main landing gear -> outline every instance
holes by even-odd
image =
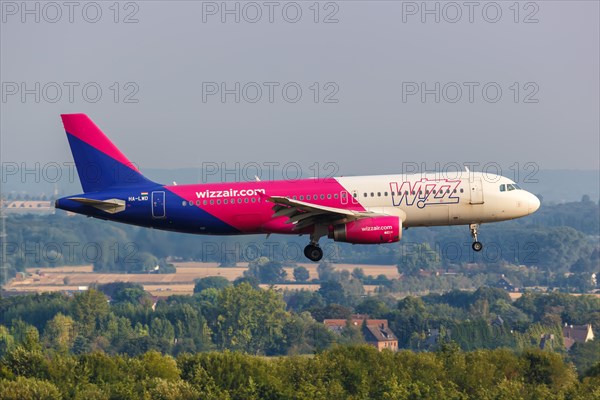
[[[316,225],[314,231],[310,235],[310,243],[305,247],[304,252],[305,256],[312,261],[316,262],[321,260],[323,256],[323,251],[320,247],[318,243],[319,239],[323,236],[326,236],[328,232],[327,226],[320,225]]]
[[[318,243],[313,244],[311,243],[305,247],[304,252],[305,256],[312,261],[316,262],[322,259],[323,255],[323,251],[318,245]]]
[[[472,238],[473,238],[472,249],[477,252],[481,251],[483,247],[482,243],[478,241],[477,237],[477,233],[479,225],[480,224],[470,224],[469,226]]]

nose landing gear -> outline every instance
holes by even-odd
[[[469,226],[472,238],[473,238],[472,249],[477,252],[481,251],[483,247],[482,243],[478,241],[477,236],[477,235],[479,224],[470,224]]]

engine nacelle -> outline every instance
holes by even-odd
[[[376,244],[397,242],[401,239],[402,231],[402,222],[400,218],[392,216],[380,216],[382,217],[365,218],[350,222],[331,226],[328,237],[340,242],[346,242],[356,244]]]

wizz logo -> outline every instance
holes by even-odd
[[[417,207],[423,208],[427,205],[438,204],[453,204],[459,202],[458,190],[461,180],[451,180],[447,179],[431,180],[424,178],[419,181],[390,182],[390,188],[392,195],[392,202],[394,206],[399,206],[404,204],[411,207],[416,202]]]

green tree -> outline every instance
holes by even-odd
[[[245,283],[256,289],[259,289],[260,282],[257,277],[251,276],[243,276],[235,279],[233,283],[234,286],[238,286]]]
[[[422,243],[424,244],[410,245],[402,245],[402,254],[397,265],[398,271],[400,274],[404,274],[410,276],[417,276],[421,270],[431,271],[439,268],[441,264],[439,254],[430,247],[428,243]]]
[[[340,272],[336,271],[332,263],[326,262],[321,262],[317,267],[317,271],[320,281],[335,281],[339,280]]]
[[[339,343],[347,345],[355,345],[364,344],[365,340],[363,334],[363,330],[367,328],[364,324],[354,325],[353,324],[351,319],[347,319],[345,328],[341,332],[339,340]]]
[[[257,278],[262,283],[272,284],[285,280],[287,274],[283,267],[282,263],[275,261],[270,261],[267,257],[262,257],[255,261],[251,262],[248,267],[248,270],[244,272],[244,275]]]
[[[99,325],[106,320],[110,310],[107,299],[103,293],[93,289],[89,289],[89,290],[76,294],[73,301],[73,317],[76,322],[77,331],[82,335],[88,339],[92,337],[97,333],[96,330]]]
[[[280,294],[272,290],[258,290],[245,283],[238,286],[226,288],[220,291],[217,302],[218,315],[215,324],[215,343],[222,349],[239,350],[257,354],[264,354],[277,347],[279,341],[283,339],[282,331],[288,316],[285,310],[285,304]]]
[[[352,272],[352,277],[360,281],[364,281],[366,277],[366,276],[363,269],[361,268],[354,268]]]
[[[2,379],[0,382],[0,395],[3,400],[21,400],[26,399],[49,400],[60,400],[62,397],[60,392],[56,386],[52,383],[47,381],[34,378],[18,377],[13,381]]]
[[[579,374],[582,375],[586,374],[595,365],[600,362],[600,339],[595,339],[595,340],[583,343],[575,343],[569,350],[569,358],[575,365]]]
[[[561,391],[576,382],[576,376],[575,372],[571,366],[564,363],[560,355],[555,353],[544,351],[537,349],[529,349],[524,352],[522,356],[524,364],[524,377],[526,383],[537,385],[545,385],[556,391]]]
[[[75,322],[71,317],[58,313],[50,320],[48,322],[44,331],[43,340],[47,346],[61,352],[68,352],[73,344],[76,335],[75,330]]]
[[[13,336],[10,332],[5,326],[1,325],[0,326],[0,357],[1,357],[8,351],[14,348],[15,344],[15,340]]]
[[[152,254],[147,252],[142,252],[137,255],[137,262],[132,263],[132,265],[128,266],[127,270],[133,272],[149,272],[158,271],[160,268],[160,263],[158,258]]]
[[[224,277],[216,276],[211,276],[203,278],[197,279],[194,288],[194,293],[199,293],[204,290],[209,288],[222,289],[231,286],[231,282]]]
[[[368,297],[356,306],[356,312],[360,314],[365,314],[373,318],[380,318],[390,311],[384,302],[374,297]]]
[[[310,277],[309,271],[304,267],[302,266],[298,266],[300,267],[295,267],[293,271],[293,275],[296,282],[306,282]]]
[[[337,281],[326,281],[322,282],[318,291],[320,295],[327,304],[335,304],[346,305],[347,301],[344,289],[341,283]]]

